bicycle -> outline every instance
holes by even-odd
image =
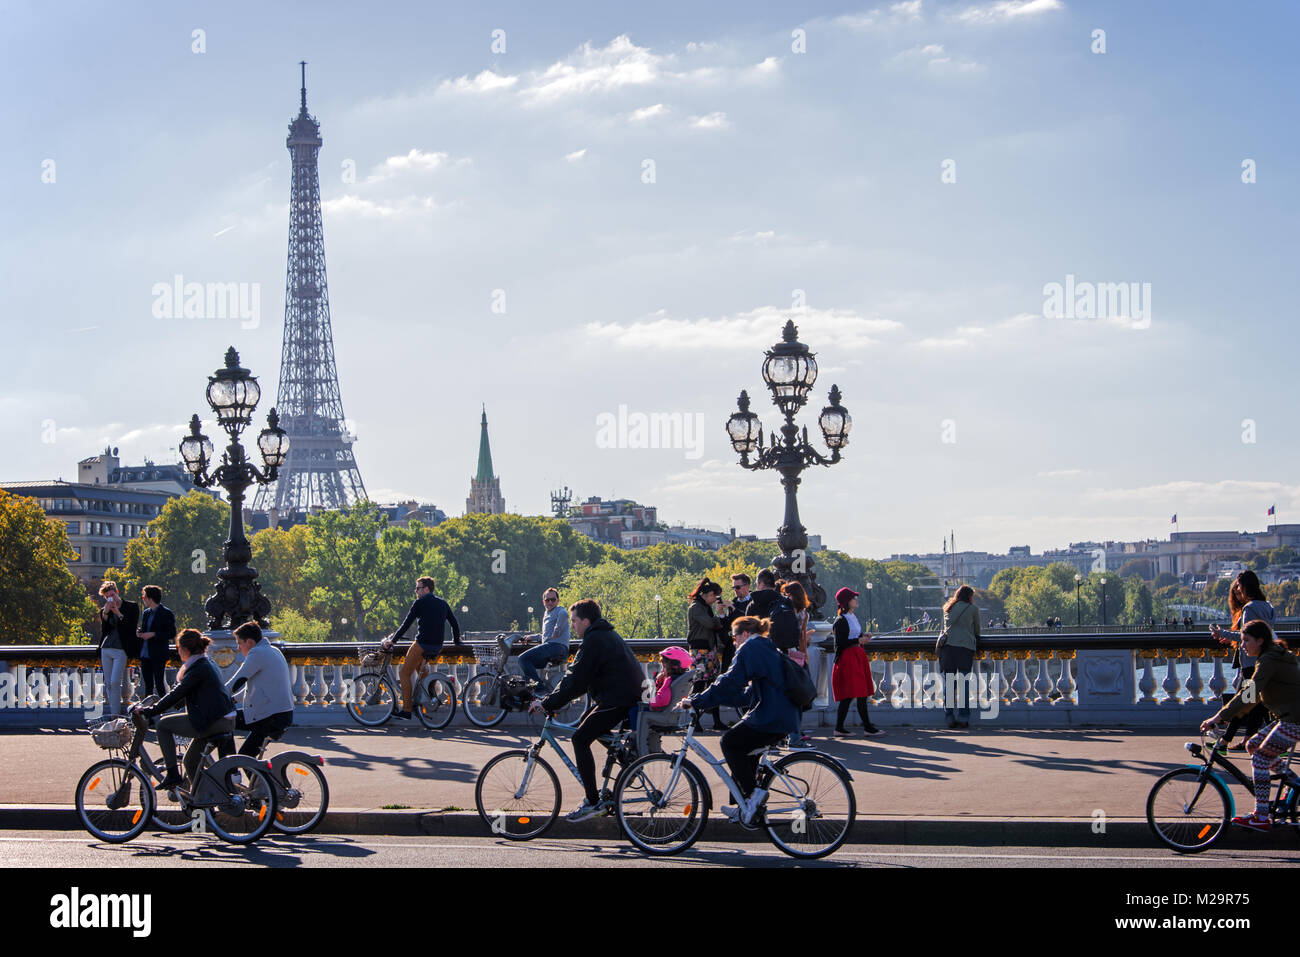
[[[540,754],[543,747],[549,744],[581,787],[581,779],[575,765],[558,743],[553,731],[563,726],[547,715],[537,742],[528,748],[505,751],[491,759],[480,772],[475,789],[476,808],[480,817],[493,833],[517,841],[531,840],[544,834],[560,815],[561,791],[557,774]],[[600,799],[612,803],[614,791],[610,781],[615,763],[619,766],[619,774],[615,776],[614,788],[625,768],[636,760],[635,729],[625,727],[597,738],[608,750],[602,774]]]
[[[1200,744],[1186,741],[1184,748],[1201,762],[1174,769],[1161,776],[1151,788],[1146,805],[1148,823],[1157,839],[1179,853],[1198,853],[1212,847],[1226,832],[1235,814],[1235,802],[1227,780],[1213,769],[1215,765],[1221,767],[1254,798],[1253,779],[1227,758],[1216,742],[1207,749],[1206,735],[1202,732]],[[1271,775],[1270,780],[1278,782],[1276,795],[1269,805],[1270,819],[1274,826],[1291,824],[1300,837],[1300,778],[1290,767],[1293,752],[1287,751],[1283,773]]]
[[[527,678],[507,672],[507,664],[514,643],[521,637],[513,634],[508,642],[505,635],[498,635],[491,645],[474,647],[474,653],[481,670],[465,683],[462,696],[464,713],[471,723],[481,728],[490,728],[499,725],[508,713],[514,711],[528,712],[528,706],[538,695],[534,686]],[[585,712],[587,705],[587,695],[582,695],[559,710],[555,720],[556,725],[572,730]]]
[[[278,753],[269,759],[271,777],[276,789],[276,811],[273,827],[284,834],[303,834],[315,829],[324,818],[329,802],[328,782],[320,768],[325,765],[324,757],[299,750],[293,750]],[[154,820],[163,830],[176,833],[191,829],[188,818],[182,824],[173,817],[165,822],[159,818],[168,816],[163,812],[155,811]],[[282,736],[282,732],[267,737],[263,742],[255,759],[260,762],[266,761],[266,752],[272,741],[278,741]],[[212,765],[212,757],[209,751],[202,758],[204,766]],[[183,739],[177,738],[178,749]]]
[[[713,768],[739,806],[733,819],[748,830],[764,829],[775,847],[794,858],[817,859],[837,850],[847,838],[856,816],[856,801],[849,772],[836,759],[815,750],[797,750],[773,761],[779,743],[754,751],[760,755],[756,790],[746,799],[722,762],[697,740],[689,724],[678,752],[644,756],[625,769],[615,785],[615,813],[621,832],[636,847],[649,854],[672,855],[689,849],[703,833],[713,798],[702,772],[686,756],[692,750]]]
[[[399,701],[397,691],[399,684],[392,665],[395,649],[384,650],[382,646],[372,649],[362,649],[358,652],[359,666],[364,670],[354,678],[351,699],[345,709],[356,722],[366,727],[379,727],[391,719],[398,709]],[[457,695],[454,678],[432,669],[432,662],[425,661],[431,670],[426,674],[424,667],[414,680],[412,707],[421,724],[428,730],[441,730],[450,723],[456,711]]]
[[[134,709],[128,717],[97,718],[89,727],[94,742],[108,751],[124,751],[124,757],[114,757],[93,764],[79,779],[74,801],[80,821],[89,833],[107,843],[124,843],[139,835],[153,818],[156,805],[153,784],[165,776],[143,748],[150,721]],[[277,790],[270,772],[270,763],[231,753],[205,767],[201,759],[192,784],[170,792],[188,822],[184,830],[211,831],[228,843],[245,845],[261,837],[275,820]],[[204,739],[204,758],[215,748],[233,750],[233,737],[227,733]],[[179,833],[180,828],[168,827],[170,833]]]

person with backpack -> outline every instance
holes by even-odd
[[[832,625],[835,642],[835,655],[832,670],[832,690],[834,699],[839,703],[834,735],[844,737],[852,735],[844,726],[851,704],[854,700],[863,725],[863,734],[874,735],[882,732],[870,721],[869,712],[870,696],[874,694],[874,683],[869,661],[863,647],[871,638],[871,634],[865,634],[854,612],[858,604],[858,593],[844,586],[835,595],[839,614]]]
[[[944,680],[944,710],[948,728],[968,728],[970,714],[969,697],[971,693],[970,681],[980,630],[978,611],[974,604],[974,589],[968,585],[962,585],[944,607],[942,630],[936,644],[939,656],[939,670]],[[956,700],[950,699],[949,695],[954,695]]]
[[[1222,644],[1234,644],[1236,648],[1232,665],[1239,670],[1233,684],[1234,692],[1240,689],[1247,680],[1253,679],[1257,659],[1246,651],[1241,637],[1242,631],[1249,622],[1259,620],[1273,628],[1276,616],[1274,607],[1268,602],[1255,572],[1249,569],[1237,574],[1229,593],[1229,609],[1232,619],[1232,630],[1220,630],[1217,624],[1210,627],[1211,635]],[[1231,718],[1218,747],[1233,751],[1245,751],[1247,739],[1260,731],[1268,712],[1261,704],[1253,708],[1243,709]],[[1240,727],[1243,731],[1242,743],[1229,747],[1230,742]],[[1225,694],[1223,698],[1225,702],[1232,700],[1233,695]]]
[[[749,708],[740,720],[721,736],[720,745],[731,775],[745,798],[749,798],[755,788],[759,757],[754,751],[779,742],[798,730],[799,706],[788,697],[784,659],[767,635],[769,624],[752,616],[744,616],[734,622],[731,633],[737,648],[731,667],[705,690],[681,701],[678,707],[705,710],[727,704]],[[722,807],[724,815],[733,822],[739,818],[739,807],[735,804]]]
[[[695,674],[690,653],[681,647],[672,646],[662,650],[659,655],[661,669],[653,680],[652,696],[647,706],[641,710],[637,724],[637,754],[642,755],[650,753],[662,753],[660,742],[663,730],[673,731],[679,728],[679,712],[675,710],[675,704],[690,693]]]
[[[715,606],[721,602],[722,592],[721,586],[704,576],[690,594],[690,604],[688,610],[688,634],[687,645],[693,654],[696,676],[693,689],[697,694],[708,687],[720,672],[721,633],[727,628],[727,621],[715,613]],[[722,721],[718,707],[713,707],[712,712],[714,730],[726,730],[729,726]],[[703,731],[698,714],[692,718],[692,729],[698,733]]]

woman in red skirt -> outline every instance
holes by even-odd
[[[875,689],[870,665],[863,647],[871,638],[870,634],[865,634],[854,612],[858,604],[858,593],[846,587],[840,589],[835,595],[839,613],[833,624],[836,650],[832,672],[832,690],[834,699],[839,702],[835,732],[836,736],[851,736],[845,725],[851,703],[856,699],[858,712],[863,724],[864,733],[870,735],[880,734],[881,730],[872,724],[869,717],[869,700]]]

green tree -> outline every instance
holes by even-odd
[[[1014,589],[1006,602],[1006,608],[1012,624],[1019,626],[1041,626],[1047,618],[1060,617],[1063,622],[1074,619],[1074,595],[1068,596],[1055,582],[1044,576],[1023,576],[1031,580],[1026,584]]]
[[[28,497],[16,496],[0,491],[0,581],[4,581],[0,601],[0,644],[29,644],[80,643],[85,641],[85,629],[96,615],[95,606],[66,564],[74,556],[63,522],[47,520],[37,501]]]
[[[1152,592],[1146,582],[1135,574],[1126,578],[1123,583],[1123,598],[1122,621],[1132,625],[1148,620],[1154,613]]]
[[[657,636],[657,628],[661,626],[663,636],[681,640],[685,635],[689,594],[698,581],[698,576],[688,571],[650,576],[628,576],[621,562],[610,559],[594,565],[576,565],[567,572],[560,585],[563,594],[572,595],[574,600],[591,598],[600,604],[604,615],[624,638],[651,638]]]
[[[1151,582],[1155,577],[1155,566],[1151,559],[1145,558],[1133,558],[1123,564],[1119,571],[1119,578],[1125,579],[1135,574],[1144,579]]]
[[[115,580],[124,599],[136,600],[142,586],[152,584],[161,587],[164,604],[175,613],[178,628],[207,626],[207,617],[202,607],[215,590],[216,573],[224,563],[222,550],[229,531],[229,506],[207,494],[194,490],[185,496],[168,499],[160,513],[148,525],[147,533],[131,540],[126,546],[123,568],[106,571],[105,578]]]
[[[262,590],[271,602],[273,616],[288,610],[292,610],[302,617],[310,614],[313,585],[306,576],[305,571],[308,555],[308,542],[312,534],[309,525],[299,524],[286,529],[270,528],[259,531],[250,538],[253,566],[257,569]]]
[[[325,642],[331,639],[331,627],[329,623],[308,618],[291,608],[286,607],[278,613],[273,613],[269,620],[273,629],[279,632],[282,640],[289,642]]]

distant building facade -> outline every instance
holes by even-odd
[[[470,493],[466,503],[466,514],[504,514],[505,504],[500,488],[500,481],[493,471],[485,407],[482,412],[480,444],[477,470],[470,483]]]

